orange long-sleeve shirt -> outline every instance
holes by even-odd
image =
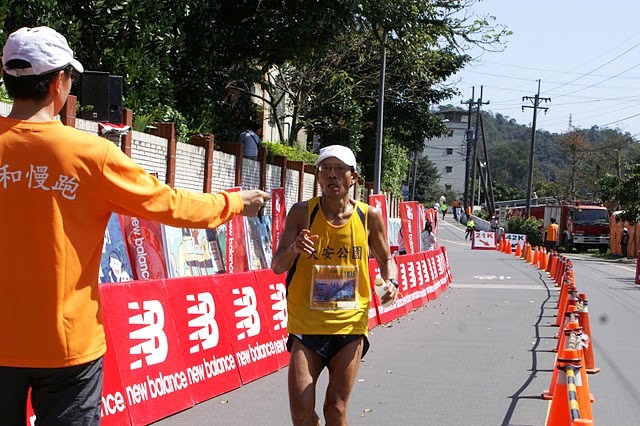
[[[171,188],[150,175],[109,141],[63,125],[59,122],[26,122],[0,117],[0,366],[43,367],[61,367],[81,364],[97,359],[106,351],[98,289],[98,273],[105,228],[111,211],[146,218],[178,227],[213,228],[243,210],[243,201],[237,193],[202,194]]]

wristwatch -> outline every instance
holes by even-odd
[[[397,289],[399,286],[399,284],[397,280],[393,278],[389,278],[388,281],[391,282]]]

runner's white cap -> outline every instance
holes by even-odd
[[[341,161],[348,166],[355,168],[357,164],[355,156],[350,148],[340,145],[331,145],[321,149],[318,157],[315,163],[316,166],[319,166],[321,162],[328,158],[334,157]]]
[[[23,27],[12,33],[8,38],[3,50],[2,62],[5,73],[17,77],[23,76],[40,75],[62,69],[71,64],[74,69],[80,73],[84,71],[82,64],[74,58],[73,52],[67,42],[66,38],[51,28],[42,26],[33,28]],[[6,64],[12,60],[22,60],[30,63],[32,67],[21,69],[7,69]]]

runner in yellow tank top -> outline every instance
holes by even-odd
[[[291,415],[294,424],[320,424],[315,408],[315,384],[320,373],[326,365],[329,370],[329,380],[324,409],[325,424],[346,424],[346,411],[349,398],[359,367],[359,360],[367,350],[368,311],[370,298],[370,280],[368,270],[369,247],[380,265],[380,274],[388,283],[383,302],[397,298],[397,269],[389,250],[386,231],[380,211],[350,198],[349,191],[357,179],[355,156],[349,148],[335,145],[323,148],[316,163],[318,170],[317,177],[323,196],[293,205],[287,217],[284,231],[272,263],[272,270],[278,274],[288,271],[288,322],[290,359],[288,380]]]

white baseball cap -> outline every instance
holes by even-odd
[[[67,42],[66,38],[51,28],[42,26],[33,28],[24,27],[17,30],[9,36],[3,50],[2,61],[4,72],[15,77],[39,75],[62,69],[70,65],[81,74],[85,70],[80,62],[75,59],[72,51]],[[17,69],[7,69],[6,64],[12,60],[22,60],[31,64],[31,68]]]
[[[316,167],[320,165],[325,159],[329,158],[334,157],[341,161],[348,166],[353,167],[355,170],[357,164],[355,156],[351,149],[345,146],[339,145],[331,145],[321,149],[318,157],[315,163]]]

